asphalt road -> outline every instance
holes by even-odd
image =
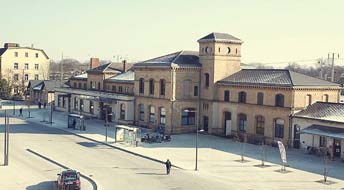
[[[141,189],[158,190],[165,189],[169,190],[196,189],[229,189],[233,188],[216,179],[206,178],[193,171],[189,171],[173,168],[169,176],[165,175],[165,167],[163,164],[123,152],[103,145],[65,132],[61,130],[30,123],[17,119],[12,119],[10,139],[10,167],[0,166],[0,189],[25,189],[29,190],[52,189],[53,182],[56,178],[56,174],[63,170],[58,164],[77,170],[97,183],[98,189],[110,190],[111,189]],[[3,134],[0,135],[0,164],[3,160]],[[86,180],[82,180],[83,189],[92,189],[92,185]],[[3,119],[0,114],[0,131],[3,132]],[[42,156],[33,153],[37,153]]]

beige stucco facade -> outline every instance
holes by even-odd
[[[39,49],[24,47],[8,47],[4,53],[0,57],[0,73],[1,77],[6,78],[13,86],[13,93],[17,94],[18,93],[22,95],[25,88],[30,80],[49,80],[49,58],[43,50]]]

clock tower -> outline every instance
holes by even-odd
[[[216,92],[214,86],[216,82],[225,78],[239,71],[240,71],[241,53],[241,45],[243,42],[239,39],[231,35],[224,33],[212,33],[198,40],[199,46],[199,54],[200,62],[202,65],[202,75],[201,79],[202,85],[201,90],[202,98],[210,100],[214,100],[214,92]]]

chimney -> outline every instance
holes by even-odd
[[[4,48],[19,47],[20,47],[19,44],[15,43],[5,43],[4,46]]]
[[[123,60],[123,72],[126,72],[126,60]]]
[[[95,68],[99,66],[99,58],[90,58],[90,69],[91,69]]]

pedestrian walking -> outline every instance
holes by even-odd
[[[43,105],[44,109],[46,109],[46,103],[45,101]]]
[[[23,110],[22,106],[19,110],[19,114],[20,112],[19,116],[23,117],[22,110],[23,112]]]
[[[167,174],[168,176],[170,174],[170,170],[172,165],[169,159],[168,158],[166,162],[165,162]]]
[[[38,105],[39,109],[41,109],[42,104],[39,100]]]

